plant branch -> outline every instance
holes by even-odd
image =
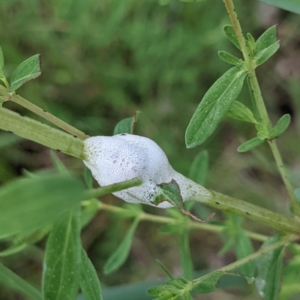
[[[102,187],[95,189],[88,190],[87,193],[86,197],[89,198],[94,198],[99,197],[116,192],[127,189],[128,188],[141,185],[142,184],[142,180],[138,178],[134,178],[134,179],[129,180],[113,184]]]
[[[27,117],[23,117],[16,113],[6,109],[0,107],[0,129],[8,131],[13,133],[19,136],[38,143],[48,147],[52,149],[57,150],[72,156],[82,159],[84,159],[84,145],[83,141],[68,134],[60,130],[56,129]]]
[[[171,224],[177,225],[184,226],[189,229],[198,229],[210,232],[221,233],[224,231],[224,226],[220,225],[213,225],[209,223],[201,223],[196,221],[192,221],[186,217],[185,222],[171,217],[161,216],[151,214],[143,212],[140,213],[140,221],[149,221],[154,223]],[[114,213],[124,213],[129,210],[127,208],[119,207],[107,204],[100,202],[99,205],[99,209],[109,212]],[[246,231],[247,236],[257,241],[264,242],[268,237],[268,236],[250,231]]]
[[[274,140],[269,140],[268,143],[270,147],[277,165],[279,171],[288,193],[291,200],[291,206],[294,210],[295,213],[299,216],[300,216],[300,207],[297,201],[295,196],[293,187],[288,179],[281,155],[277,146],[276,140],[272,139]]]
[[[204,204],[221,210],[226,212],[233,213],[252,220],[272,227],[278,230],[282,231],[286,233],[300,234],[300,220],[292,218],[288,218],[284,216],[245,201],[228,196],[211,190],[212,195],[208,200],[200,196],[198,199],[196,197],[194,200]]]
[[[279,247],[282,246],[288,245],[290,243],[299,239],[299,236],[295,235],[289,235],[284,237],[280,240],[262,249],[261,249],[254,253],[246,257],[228,265],[221,268],[217,270],[199,278],[193,280],[194,287],[198,284],[200,284],[206,277],[210,276],[214,273],[222,272],[226,272],[234,270],[238,268],[251,260],[254,260],[270,251],[274,250]]]
[[[4,87],[0,85],[0,92],[7,96],[7,100],[11,101],[20,105],[31,111],[36,114],[55,125],[59,128],[67,132],[72,135],[72,136],[77,137],[82,140],[84,140],[89,137],[89,136],[72,126],[44,110],[30,102],[24,98],[16,94],[10,95]]]
[[[182,220],[176,219],[171,217],[155,215],[143,212],[138,212],[140,221],[147,221],[155,223],[166,224],[177,226],[185,227],[188,229],[194,229],[217,233],[222,233],[226,227],[222,225],[216,225],[208,223],[202,223],[195,221],[193,221],[186,217]],[[98,209],[113,213],[122,213],[127,215],[127,212],[132,212],[131,208],[127,208],[106,204],[99,201]],[[263,242],[269,238],[269,236],[254,232],[245,230],[246,235],[250,238],[257,241]],[[300,245],[295,244],[296,248],[300,251]]]
[[[261,122],[270,130],[272,126],[268,115],[264,101],[256,75],[255,70],[256,66],[254,61],[252,59],[245,39],[242,32],[241,26],[236,13],[233,2],[232,0],[223,0],[230,19],[234,29],[242,51],[248,71],[248,75],[250,87],[250,94],[251,92],[258,112],[258,116]],[[268,141],[270,147],[274,157],[278,169],[280,173],[285,186],[288,192],[293,210],[296,215],[300,216],[300,207],[297,201],[293,192],[293,188],[290,182],[287,177],[286,173],[281,156],[275,141]]]

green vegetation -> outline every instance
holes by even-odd
[[[300,72],[297,66],[299,47],[299,21],[300,5],[297,0],[265,0],[273,6],[256,1],[209,0],[191,1],[168,0],[42,1],[3,0],[0,4],[0,129],[0,299],[90,300],[147,299],[165,300],[196,299],[242,299],[291,300],[299,298],[299,215],[299,116]],[[166,210],[125,203],[109,194],[131,187],[139,187],[142,183],[139,178],[99,188],[81,161],[85,158],[83,141],[90,136],[117,134],[127,132],[149,137],[162,147],[174,169],[210,190],[210,200],[195,196],[195,200],[183,204],[177,181],[161,183],[157,203],[167,200],[178,207]],[[48,147],[63,153],[51,152]],[[212,298],[205,298],[208,292]]]

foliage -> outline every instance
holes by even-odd
[[[255,136],[236,147],[238,152],[251,151],[264,164],[270,164],[263,151],[269,144],[290,199],[291,213],[295,215],[293,222],[297,222],[300,211],[298,189],[294,192],[281,158],[275,139],[289,134],[293,120],[290,113],[282,113],[274,127],[266,110],[255,73],[256,69],[273,58],[279,48],[276,25],[259,34],[253,17],[245,18],[246,27],[256,32],[242,37],[236,24],[224,26],[225,11],[220,2],[212,10],[210,1],[183,1],[175,0],[147,1],[63,1],[50,0],[46,3],[32,0],[25,4],[17,0],[0,2],[0,26],[7,28],[1,39],[0,58],[0,105],[14,110],[13,101],[69,133],[59,138],[64,147],[58,146],[58,130],[49,127],[49,136],[39,136],[32,120],[32,130],[26,137],[57,150],[79,157],[83,140],[87,135],[52,115],[57,115],[92,135],[107,134],[133,133],[138,130],[158,140],[176,167],[197,183],[212,185],[217,188],[227,190],[226,184],[232,179],[227,169],[221,177],[213,171],[224,157],[221,122],[225,122],[244,137]],[[227,213],[210,223],[198,223],[201,219],[195,216],[212,213],[201,202],[183,204],[180,189],[175,180],[160,184],[161,194],[157,195],[156,204],[166,199],[177,207],[168,211],[168,216],[162,216],[135,205],[116,206],[95,199],[142,183],[130,181],[93,190],[93,178],[86,169],[78,176],[79,165],[51,152],[49,161],[56,167],[54,172],[37,172],[25,171],[23,178],[16,178],[15,162],[21,163],[24,168],[29,157],[15,145],[22,145],[20,139],[8,133],[0,133],[0,180],[4,183],[0,190],[0,232],[1,246],[0,283],[4,288],[6,299],[13,299],[10,289],[30,299],[75,299],[79,292],[87,300],[103,300],[99,276],[105,284],[130,282],[144,276],[139,265],[132,266],[131,252],[141,256],[146,255],[145,247],[135,250],[135,236],[144,235],[149,250],[154,239],[161,248],[165,241],[157,232],[148,238],[149,230],[140,229],[142,220],[165,224],[161,231],[165,233],[166,240],[173,241],[169,236],[176,236],[178,244],[170,247],[173,252],[178,252],[178,262],[170,262],[167,255],[162,258],[175,267],[170,271],[163,263],[157,262],[169,279],[148,289],[148,294],[156,300],[193,299],[194,295],[215,292],[224,276],[237,276],[244,278],[250,286],[249,294],[255,289],[263,300],[287,299],[298,292],[299,247],[295,244],[290,245],[294,255],[285,268],[283,260],[286,246],[299,238],[291,234],[256,233],[258,226],[243,223],[243,218]],[[216,270],[208,270],[206,274],[197,274],[198,266],[209,265],[207,261],[195,255],[190,243],[194,238],[194,228],[221,233],[225,240],[220,255],[233,250],[237,261]],[[116,216],[105,231],[109,243],[97,242],[91,261],[84,249],[84,228],[93,228],[99,210],[111,212]],[[45,252],[42,274],[25,280],[10,270],[26,251],[39,252],[41,247]],[[264,0],[263,1],[299,14],[300,8],[297,1]],[[11,122],[18,135],[31,121],[15,114],[16,122]],[[202,145],[200,151],[194,150],[185,155],[182,130],[188,123],[185,138],[186,147],[190,148]],[[238,4],[238,10],[245,7],[252,17],[255,11],[250,4]],[[231,0],[226,0],[229,16],[234,19],[234,10],[230,8]],[[217,58],[217,53],[222,61],[234,66],[228,70]],[[179,265],[182,270],[181,276],[172,275]],[[264,243],[258,250],[251,239]],[[44,76],[35,81],[42,73],[41,55],[35,52],[42,53]],[[269,190],[261,199],[274,198]],[[125,219],[132,223],[127,231],[124,225]],[[246,96],[245,85],[250,88],[250,96]],[[36,288],[42,276],[42,290]],[[30,102],[17,94],[30,97]],[[101,254],[109,258],[103,263]],[[206,243],[201,240],[203,249],[207,249]],[[181,212],[193,217],[193,222]],[[276,206],[275,201],[264,205]],[[245,208],[242,212],[246,218],[248,213]],[[247,190],[238,187],[242,194]],[[211,164],[209,168],[208,153],[208,148]],[[127,275],[135,271],[135,277]],[[139,118],[139,110],[144,112]],[[118,122],[125,115],[129,116]]]

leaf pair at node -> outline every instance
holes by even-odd
[[[286,114],[282,116],[274,127],[270,129],[268,129],[268,127],[261,123],[257,123],[255,126],[257,130],[257,137],[251,139],[245,142],[238,147],[238,152],[245,152],[251,150],[256,147],[262,144],[266,141],[271,140],[278,137],[280,135],[287,129],[291,121],[291,118],[289,114]]]
[[[11,93],[15,92],[17,89],[29,81],[34,79],[40,76],[42,72],[41,67],[40,54],[37,54],[27,59],[20,64],[13,73],[11,77],[10,83],[8,83],[4,74],[4,56],[1,47],[0,48],[0,79],[8,89],[8,92]]]
[[[248,49],[250,55],[250,59],[254,62],[254,68],[262,64],[268,60],[272,56],[276,53],[279,48],[279,42],[276,35],[276,26],[273,26],[268,29],[255,41],[254,37],[249,33],[247,35],[246,46]],[[222,60],[230,64],[238,66],[242,66],[244,62],[233,55],[225,51],[219,51],[219,56]],[[224,31],[228,39],[241,51],[241,46],[239,42],[235,32],[233,26],[229,25],[224,26]]]

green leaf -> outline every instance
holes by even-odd
[[[270,138],[272,139],[282,134],[288,127],[291,121],[291,118],[289,114],[286,114],[282,116],[277,123],[271,130],[270,134]]]
[[[93,181],[94,179],[92,174],[90,170],[86,167],[84,169],[84,180],[86,185],[88,189],[92,189],[93,187]]]
[[[44,264],[43,281],[43,290],[44,300],[74,300],[78,290],[79,284],[80,260],[81,262],[80,253],[81,249],[80,230],[80,222],[79,209],[76,207],[67,214],[63,216],[61,220],[54,226],[48,238],[46,249]]]
[[[223,29],[226,35],[231,42],[240,50],[241,50],[236,34],[234,30],[233,26],[229,25],[225,25]]]
[[[37,54],[33,56],[22,62],[13,73],[11,79],[10,87],[8,91],[11,93],[18,89],[20,87],[27,82],[36,78],[40,76],[42,72],[41,68],[40,55],[41,54]]]
[[[219,252],[217,253],[220,255],[222,255],[226,253],[230,250],[235,246],[236,240],[234,236],[228,236],[227,238],[226,236],[225,242],[223,246]]]
[[[226,236],[226,242],[224,246],[221,250],[221,253],[224,253],[232,247],[235,251],[237,259],[241,259],[253,253],[253,247],[251,242],[249,238],[243,228],[242,223],[243,219],[240,217],[232,214],[226,213],[226,218],[225,225],[223,230]],[[238,273],[242,275],[247,277],[247,281],[249,277],[253,280],[253,278],[255,271],[255,263],[251,260],[244,264],[238,269]]]
[[[54,150],[50,150],[50,155],[52,162],[56,168],[59,173],[67,173],[68,171],[65,166],[62,162],[58,156],[55,152]]]
[[[159,265],[160,267],[172,281],[174,278],[171,273],[167,268],[160,260],[156,259],[156,261]]]
[[[221,59],[229,64],[237,66],[241,65],[242,61],[242,60],[229,53],[225,51],[219,51],[218,54]]]
[[[176,181],[174,179],[169,183],[163,183],[159,185],[161,192],[162,193],[155,197],[153,204],[157,205],[161,203],[162,202],[167,201],[181,209],[184,209],[183,200],[181,195],[180,188]]]
[[[256,43],[256,52],[257,54],[265,49],[269,47],[276,42],[277,42],[277,34],[276,25],[274,25],[266,30],[257,40]]]
[[[85,300],[102,300],[102,292],[99,279],[96,271],[93,265],[87,255],[84,249],[81,249],[81,256],[80,277],[80,287],[84,296]]]
[[[97,213],[99,210],[99,200],[95,198],[93,198],[86,201],[84,201],[84,204],[81,215],[81,227],[85,227],[93,218]]]
[[[193,280],[193,264],[192,260],[191,255],[189,240],[189,230],[180,230],[179,237],[180,243],[179,241],[180,255],[180,260],[183,271],[183,277],[189,280]]]
[[[260,0],[264,2],[275,6],[281,8],[295,13],[300,14],[300,5],[299,0]]]
[[[260,36],[256,42],[255,47],[255,54],[254,58],[256,61],[256,65],[258,66],[260,65],[269,59],[272,55],[276,53],[276,52],[279,48],[279,43],[277,39],[276,30],[276,26],[273,26],[268,29]]]
[[[271,300],[277,300],[279,294],[281,283],[281,277],[283,261],[284,250],[284,246],[281,246],[259,257],[256,261],[258,273],[255,280],[255,284],[258,291],[262,299]],[[264,242],[261,248],[262,249],[280,240],[283,235],[277,235],[270,238]]]
[[[299,254],[289,261],[287,265],[284,269],[283,276],[282,286],[279,299],[280,300],[298,299],[300,294],[300,284],[299,286],[300,278],[300,256]],[[294,294],[295,296],[296,292],[298,297],[291,298]]]
[[[249,238],[242,227],[240,227],[238,233],[236,237],[236,242],[235,249],[236,255],[238,259],[241,259],[253,253],[254,252],[252,244]],[[254,276],[256,270],[254,261],[250,260],[250,261],[242,265],[238,270],[238,272],[242,274],[243,276],[252,277]]]
[[[122,266],[128,256],[131,247],[133,236],[139,222],[139,218],[136,218],[131,226],[128,231],[124,239],[120,244],[118,248],[114,251],[107,261],[104,266],[104,272],[105,274],[109,274],[115,271],[120,267]]]
[[[255,126],[258,132],[257,133],[257,137],[261,140],[263,141],[267,139],[270,139],[270,134],[268,129],[264,124],[260,123],[256,123]]]
[[[15,180],[3,186],[0,190],[0,235],[16,233],[32,233],[33,231],[54,221],[65,212],[83,199],[84,186],[79,180],[63,174],[52,174],[50,175],[45,175],[34,178],[24,178]]]
[[[147,294],[154,297],[159,296],[164,290],[164,286],[156,286],[152,287],[147,290]]]
[[[258,121],[254,118],[253,114],[249,108],[240,102],[238,101],[234,101],[231,105],[229,109],[226,113],[227,116],[234,119],[238,120],[252,123],[256,124],[257,122]]]
[[[216,288],[216,286],[221,276],[223,276],[225,273],[221,271],[216,271],[211,273],[210,273],[201,277],[196,281],[195,286],[193,290],[196,293],[203,294],[213,292]]]
[[[45,235],[49,233],[50,229],[50,226],[47,226],[34,232],[28,235],[23,235],[21,234],[17,235],[13,238],[13,242],[11,246],[4,250],[0,252],[0,257],[5,257],[19,252],[26,248],[28,245],[33,244],[42,239]]]
[[[204,186],[208,171],[209,158],[208,151],[204,150],[200,152],[199,152],[197,156],[194,159],[190,167],[189,171],[189,175],[188,177],[195,182]]]
[[[256,66],[258,66],[264,63],[265,62],[272,56],[276,53],[279,48],[279,42],[276,42],[267,48],[263,50],[256,55],[255,55],[254,59],[255,59]]]
[[[201,144],[213,133],[223,116],[229,108],[231,104],[238,96],[242,88],[245,76],[247,71],[241,70],[237,67],[233,67],[220,77],[212,86],[205,95],[195,112],[186,130],[185,139],[187,147],[191,148]]]
[[[243,143],[238,147],[237,151],[240,152],[246,152],[262,144],[263,143],[265,142],[257,137],[254,138],[253,138]]]
[[[136,111],[135,117],[126,118],[117,123],[114,130],[114,135],[120,134],[124,133],[133,134],[136,123],[137,123],[140,112],[141,111]]]
[[[43,300],[42,294],[35,288],[28,283],[23,279],[6,267],[4,265],[0,264],[0,283],[12,289],[13,290],[17,291],[22,295],[24,295],[27,299],[38,300]]]
[[[251,44],[253,48],[255,45],[255,40],[251,33],[247,33],[247,37],[248,41],[250,44],[250,46]]]

